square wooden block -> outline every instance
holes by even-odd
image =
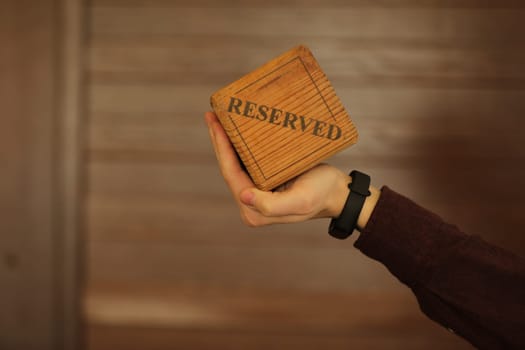
[[[271,190],[311,168],[337,152],[357,142],[357,131],[349,116],[324,73],[308,48],[299,45],[211,95],[211,105],[227,133],[239,156],[256,186],[262,190]]]

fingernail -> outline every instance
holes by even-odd
[[[250,206],[254,206],[255,198],[255,193],[249,190],[242,192],[240,198],[242,203],[243,203]]]

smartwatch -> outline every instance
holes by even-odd
[[[350,236],[356,227],[358,218],[360,214],[366,198],[371,194],[369,190],[371,180],[369,175],[363,173],[355,170],[354,170],[349,174],[353,181],[347,185],[350,191],[345,203],[345,204],[339,217],[331,219],[329,227],[329,234],[338,239],[345,239]]]

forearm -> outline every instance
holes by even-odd
[[[398,279],[410,287],[416,296],[423,311],[430,317],[444,326],[453,330],[480,348],[512,348],[524,345],[525,339],[520,330],[525,326],[521,316],[525,313],[525,263],[523,259],[487,243],[474,236],[465,235],[457,227],[447,224],[439,217],[404,197],[384,187],[381,195],[355,246],[368,256],[383,263]]]

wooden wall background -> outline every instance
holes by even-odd
[[[80,150],[79,143],[80,98],[81,92],[79,54],[81,47],[81,0],[2,0],[0,4],[0,350],[54,350],[79,349],[80,301],[78,285],[80,280],[78,232],[79,191],[78,170]]]
[[[54,69],[56,38],[54,34],[54,7],[44,1],[29,10],[16,1],[3,1],[0,10],[0,40],[2,48],[0,52],[0,202],[0,310],[0,349],[53,349],[57,344],[57,331],[55,323],[58,313],[57,304],[53,298],[57,288],[54,269],[59,260],[53,253],[57,253],[52,239],[56,223],[53,216],[53,205],[56,200],[53,181],[54,169],[54,150],[50,140],[56,136],[56,126],[53,122],[55,107],[57,77]],[[31,59],[30,55],[37,51],[41,54],[39,61]],[[25,31],[20,30],[32,21],[33,26]],[[39,294],[30,294],[37,289]]]
[[[88,3],[87,109],[85,230],[88,249],[85,313],[90,349],[338,349],[355,348],[380,349],[465,349],[471,346],[422,316],[411,293],[381,266],[352,248],[352,241],[340,242],[327,237],[325,220],[299,225],[249,229],[241,224],[235,206],[219,174],[203,119],[210,93],[300,42],[310,46],[353,118],[361,135],[359,144],[329,161],[343,169],[359,168],[372,174],[375,185],[387,184],[469,231],[518,253],[525,254],[525,185],[525,124],[525,10],[521,1],[427,0],[368,1],[314,0],[217,1],[207,0],[93,0]]]

